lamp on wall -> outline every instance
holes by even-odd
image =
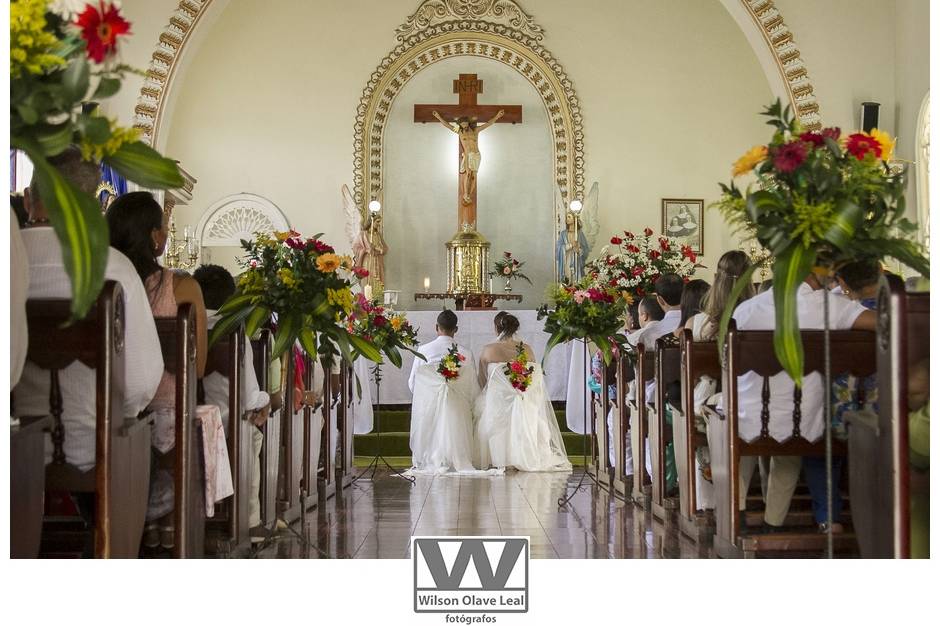
[[[571,211],[576,214],[579,214],[583,207],[583,203],[579,200],[575,199],[570,202],[569,207]]]
[[[381,203],[377,200],[371,200],[368,206],[370,213],[375,214],[381,212]]]
[[[185,226],[182,241],[176,235],[175,219],[171,216],[169,226],[164,256],[166,268],[175,269],[190,269],[196,265],[199,254],[199,247],[191,226]]]

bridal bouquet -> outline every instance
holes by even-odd
[[[515,358],[507,363],[504,371],[511,385],[516,389],[524,393],[532,383],[534,366],[528,365],[528,356],[524,345],[521,341],[517,347],[517,354]]]
[[[889,167],[895,143],[888,134],[877,129],[843,135],[838,127],[806,132],[789,110],[777,101],[763,112],[774,132],[768,144],[753,147],[733,165],[733,178],[754,172],[760,188],[741,190],[733,183],[720,185],[723,193],[716,205],[729,223],[755,238],[773,257],[773,288],[776,305],[775,354],[798,386],[803,378],[803,353],[796,313],[796,295],[800,284],[815,265],[832,269],[847,261],[858,259],[880,260],[890,256],[928,277],[930,267],[923,248],[910,237],[918,228],[904,217],[904,172]],[[754,264],[737,282],[728,302],[733,304],[758,264]],[[733,310],[730,305],[722,317],[719,334],[720,346]]]
[[[417,344],[417,331],[408,321],[404,314],[385,309],[375,300],[370,300],[360,293],[355,297],[355,306],[347,319],[346,329],[350,334],[373,346],[387,357],[395,367],[401,367],[402,363],[401,349],[408,350],[423,359],[425,358],[413,349]]]
[[[436,371],[443,376],[447,381],[457,378],[460,370],[466,357],[459,352],[457,344],[453,344],[446,354],[441,360]]]
[[[491,277],[498,276],[507,280],[514,279],[521,279],[525,280],[531,284],[531,280],[519,270],[526,262],[514,259],[511,252],[505,251],[502,257],[494,263],[494,269],[490,274]]]
[[[100,102],[116,94],[129,67],[116,63],[116,49],[130,34],[130,26],[114,3],[101,1],[86,4],[80,0],[11,0],[10,9],[10,148],[23,151],[32,162],[39,192],[61,246],[65,268],[72,285],[71,311],[75,318],[83,317],[103,286],[109,239],[106,223],[98,201],[67,182],[48,161],[73,145],[79,147],[85,159],[103,162],[129,180],[149,189],[177,188],[184,183],[175,161],[165,158],[138,139],[138,130],[118,126],[115,121],[98,115],[82,105],[91,101]]]
[[[586,273],[597,287],[615,289],[629,304],[653,292],[655,282],[663,273],[674,273],[688,280],[697,268],[697,257],[689,245],[684,245],[674,238],[663,236],[654,237],[654,232],[647,227],[640,235],[625,230],[622,236],[615,236],[610,239],[610,244],[602,249],[599,257],[586,265]]]
[[[545,319],[545,332],[550,335],[542,362],[557,344],[573,340],[592,341],[604,355],[605,362],[609,364],[613,356],[613,346],[623,347],[627,339],[621,332],[626,311],[627,301],[617,288],[599,283],[588,275],[575,285],[555,284],[550,288],[548,304],[543,304],[538,311],[538,319]]]
[[[354,300],[351,290],[351,280],[365,275],[363,270],[354,266],[350,257],[337,255],[332,247],[319,239],[320,235],[304,239],[297,231],[274,233],[274,237],[259,233],[254,241],[241,241],[246,253],[241,262],[245,270],[238,281],[235,294],[219,309],[220,319],[210,332],[210,345],[244,322],[247,334],[251,336],[274,316],[278,319],[272,355],[277,358],[298,341],[311,358],[323,358],[331,362],[339,353],[350,363],[360,354],[373,361],[381,361],[381,355],[375,343],[340,326],[354,313]]]

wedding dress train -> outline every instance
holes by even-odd
[[[479,417],[476,427],[476,467],[485,468],[492,466],[499,468],[511,467],[524,471],[568,471],[572,469],[552,407],[545,393],[543,372],[539,364],[530,363],[534,368],[531,384],[524,393],[514,388],[505,373],[505,363],[491,363],[488,367],[487,383],[483,394],[479,397],[476,410]]]
[[[461,473],[476,473],[473,464],[473,441],[472,412],[473,402],[478,392],[477,382],[469,368],[455,379],[448,381],[437,371],[438,364],[421,364],[416,371],[412,410],[410,444],[413,460],[412,473],[444,473],[450,471]]]

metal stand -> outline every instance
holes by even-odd
[[[376,400],[374,414],[374,423],[376,431],[376,453],[368,465],[364,468],[362,472],[351,480],[349,484],[353,484],[371,470],[370,476],[370,480],[373,480],[381,462],[386,468],[399,477],[408,481],[413,485],[416,481],[416,477],[405,475],[399,470],[393,467],[381,453],[381,438],[382,440],[380,401],[381,371],[381,363],[377,363],[372,370],[373,378],[376,384]]]
[[[824,407],[826,482],[826,493],[827,509],[826,514],[827,558],[834,559],[834,546],[832,510],[833,506],[832,437],[832,400],[831,361],[830,328],[829,315],[830,311],[829,300],[829,285],[827,284],[823,287],[824,295]]]
[[[277,517],[273,528],[269,529],[263,541],[256,546],[252,547],[246,558],[256,558],[260,552],[278,540],[281,535],[277,529],[279,523],[283,523],[286,530],[292,534],[300,541],[302,546],[309,551],[311,547],[322,558],[330,558],[329,554],[310,542],[306,535],[306,506],[300,506],[300,524],[303,532],[299,532],[289,523],[281,517]],[[305,501],[307,494],[306,490],[302,489],[300,494],[301,502]]]
[[[594,486],[598,488],[602,487],[595,476],[588,473],[587,469],[588,465],[587,460],[587,445],[582,445],[582,455],[583,469],[581,477],[576,486],[566,495],[558,498],[557,503],[560,508],[567,506],[575,494],[588,488],[585,484],[585,477],[589,477]],[[583,430],[586,436],[591,437],[587,427],[588,413],[588,394],[582,390],[584,394]],[[587,375],[588,369],[588,344],[587,340],[583,340],[584,346],[583,370]],[[606,407],[609,401],[607,388],[601,390],[604,401],[602,406]],[[603,418],[606,420],[606,411]],[[602,453],[607,454],[606,450]]]

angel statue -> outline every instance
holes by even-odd
[[[598,183],[595,181],[582,204],[582,209],[578,212],[571,211],[565,204],[560,189],[556,186],[557,239],[555,249],[556,278],[559,282],[572,283],[581,279],[584,275],[584,270],[588,255],[599,232],[598,209]]]
[[[374,216],[369,212],[364,212],[359,208],[348,187],[345,183],[342,187],[343,206],[346,217],[346,232],[351,245],[354,263],[358,267],[363,267],[369,271],[369,284],[384,283],[384,257],[389,251],[382,234],[381,214],[377,212]]]

